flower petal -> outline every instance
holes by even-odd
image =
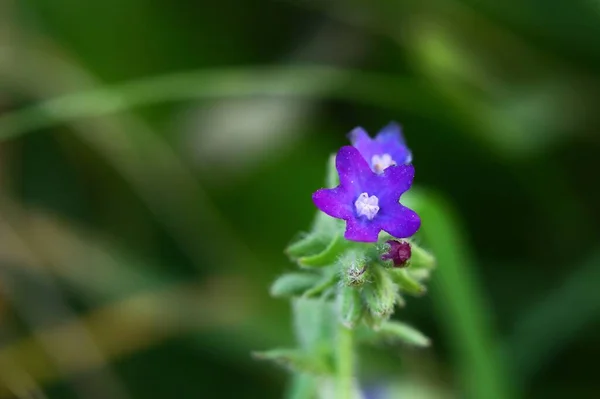
[[[381,177],[385,182],[379,185],[384,189],[378,192],[380,201],[387,202],[388,198],[391,202],[397,203],[403,193],[410,189],[414,179],[415,170],[413,165],[398,165],[394,166],[391,166],[385,169]]]
[[[390,154],[397,164],[408,164],[412,162],[412,155],[410,150],[406,145],[401,126],[395,122],[391,122],[378,133],[375,140],[380,146],[380,148]]]
[[[420,217],[412,210],[397,203],[392,209],[388,209],[386,213],[381,215],[378,221],[381,228],[382,229],[391,235],[397,238],[406,238],[410,237],[416,233],[420,227],[421,223]]]
[[[347,220],[345,233],[344,236],[347,240],[362,242],[376,242],[378,239],[379,233],[381,230],[378,223],[374,223],[366,220],[354,218],[351,218]]]
[[[367,132],[361,127],[356,127],[348,134],[348,138],[353,146],[359,149],[359,152],[362,147],[369,145],[371,139]]]
[[[405,142],[402,132],[401,126],[395,122],[390,122],[389,124],[382,128],[375,138],[377,142],[388,145],[396,145],[401,144],[402,146]]]
[[[312,197],[314,203],[321,211],[334,218],[347,219],[353,216],[352,201],[352,194],[348,192],[345,188],[339,186],[333,189],[321,189],[315,192]]]
[[[370,167],[356,147],[348,146],[343,146],[338,152],[336,158],[336,166],[340,179],[340,186],[344,187],[351,188],[353,193],[360,193],[365,183],[373,174]]]
[[[365,130],[361,127],[357,127],[348,134],[351,143],[360,153],[369,165],[371,166],[372,157],[380,153],[381,151],[381,145],[371,138]]]

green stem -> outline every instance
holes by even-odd
[[[353,398],[353,386],[354,358],[353,335],[353,330],[347,328],[339,324],[337,339],[337,355],[336,378],[336,399],[346,399]]]

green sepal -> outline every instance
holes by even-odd
[[[327,356],[317,355],[297,349],[275,349],[261,352],[253,352],[254,359],[263,360],[268,360],[288,369],[295,372],[301,372],[320,375],[329,375],[333,373],[333,369],[332,360],[327,358]]]
[[[410,267],[406,269],[406,270],[409,276],[415,280],[419,282],[422,282],[429,279],[431,274],[431,270],[430,269],[420,268],[414,269]]]
[[[418,347],[428,347],[431,343],[429,338],[413,327],[404,323],[396,321],[387,321],[380,324],[378,329],[374,330],[371,330],[364,328],[357,330],[358,337],[361,341],[373,344],[394,344],[401,343]]]
[[[347,286],[341,286],[338,292],[337,299],[338,316],[341,323],[343,325],[347,328],[352,329],[356,327],[360,321],[364,312],[364,308],[360,294],[359,289]]]
[[[393,268],[389,269],[388,273],[392,280],[399,286],[402,291],[415,296],[420,296],[426,293],[426,287],[420,284],[419,282],[409,275],[408,269],[403,268],[403,269]]]
[[[397,296],[398,287],[394,283],[385,269],[381,266],[377,264],[372,264],[369,268],[369,275],[372,280],[371,284],[365,284],[363,291],[363,295],[365,303],[370,313],[376,318],[383,320],[387,320],[393,312],[395,303]]]
[[[271,285],[270,294],[275,297],[289,297],[302,294],[319,282],[322,276],[312,273],[289,273],[281,276]]]
[[[336,235],[326,248],[318,254],[298,259],[299,266],[310,267],[322,267],[331,265],[336,262],[345,249],[349,246],[349,242],[340,235]]]
[[[404,298],[401,294],[400,290],[397,290],[395,304],[395,306],[402,308],[406,306],[406,302]]]
[[[381,317],[374,315],[367,309],[365,310],[368,310],[364,312],[362,319],[364,323],[369,330],[371,330],[378,331],[385,320]]]
[[[411,241],[410,243],[411,247],[411,251],[410,266],[413,270],[420,269],[427,269],[429,270],[434,268],[436,264],[435,258],[432,254]]]
[[[429,338],[413,327],[404,323],[396,321],[388,321],[383,323],[377,334],[383,339],[390,342],[395,342],[397,341],[414,346],[423,347],[428,347],[431,343]]]

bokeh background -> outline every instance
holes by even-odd
[[[403,347],[364,349],[360,366],[364,386],[389,387],[396,398],[600,398],[598,377],[600,292],[599,202],[600,2],[592,0],[557,1],[429,0],[422,1],[352,0],[223,0],[216,2],[137,0],[1,0],[0,15],[0,398],[282,398],[289,384],[286,371],[251,358],[251,351],[294,344],[289,303],[268,297],[269,282],[292,267],[282,250],[309,223],[315,211],[309,195],[322,184],[327,156],[346,143],[345,133],[359,124],[373,133],[393,119],[401,123],[415,159],[416,185],[433,198],[424,225],[423,245],[435,252],[440,261],[426,297],[412,300],[396,316],[432,337],[433,346],[426,350]]]

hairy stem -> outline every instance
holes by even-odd
[[[338,330],[337,341],[337,346],[336,385],[336,399],[346,399],[353,398],[353,391],[354,353],[353,330],[352,330],[340,325]]]

